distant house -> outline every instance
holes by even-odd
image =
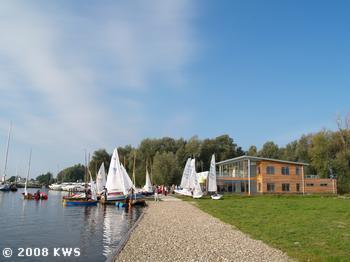
[[[304,174],[304,167],[309,164],[298,162],[294,162],[274,159],[248,156],[242,156],[216,163],[218,171],[217,176],[218,192],[241,193],[250,195],[255,194],[292,194],[315,193],[327,193],[336,194],[336,179],[326,179]]]

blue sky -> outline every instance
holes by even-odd
[[[0,168],[3,171],[7,131],[11,120],[14,126],[9,159],[9,175],[14,174],[17,167],[20,173],[25,173],[29,149],[33,147],[32,176],[84,161],[84,149],[91,151],[101,147],[111,151],[115,146],[136,145],[144,138],[167,136],[189,138],[197,134],[200,138],[211,137],[227,133],[246,150],[252,143],[259,147],[270,139],[282,146],[304,133],[315,132],[322,128],[335,129],[336,114],[346,115],[349,111],[350,84],[350,37],[348,30],[350,23],[348,12],[350,5],[347,1],[194,1],[176,0],[142,1],[11,1],[2,1],[0,8]]]

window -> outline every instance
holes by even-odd
[[[275,170],[274,166],[267,166],[266,169],[266,173],[269,174],[273,175],[275,172]]]
[[[298,182],[296,185],[296,191],[299,192],[300,192],[300,184]]]
[[[274,192],[275,191],[275,187],[274,183],[267,183],[267,191],[270,192]]]
[[[307,183],[306,186],[313,187],[315,185],[312,183]]]
[[[290,185],[288,184],[282,184],[282,191],[285,192],[289,192],[290,190]]]
[[[261,183],[258,183],[258,190],[260,193],[261,189]]]
[[[326,183],[321,183],[320,186],[321,186],[325,187],[329,185]]]
[[[257,168],[257,173],[260,174],[260,167]]]
[[[245,188],[245,184],[243,181],[241,184],[241,192],[246,192]]]
[[[282,175],[289,175],[289,167],[282,167],[281,170]]]
[[[300,167],[298,165],[296,168],[296,175],[300,175]]]

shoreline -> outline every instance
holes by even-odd
[[[128,242],[128,241],[131,236],[133,232],[137,227],[138,225],[142,220],[144,215],[147,211],[149,207],[148,206],[144,208],[144,210],[135,222],[132,227],[128,230],[127,234],[123,236],[118,245],[113,252],[113,253],[110,254],[105,261],[106,262],[111,262],[115,261],[115,258],[118,257],[118,256]]]
[[[254,240],[234,227],[221,221],[202,211],[193,204],[171,197],[167,197],[157,203],[152,201],[138,224],[130,234],[127,241],[114,258],[114,261],[209,261],[290,261],[293,260],[281,251],[271,247],[259,240]]]

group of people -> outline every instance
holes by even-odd
[[[159,197],[161,194],[165,196],[167,196],[169,194],[174,194],[177,187],[173,184],[171,187],[164,185],[155,185],[153,186],[154,190],[154,199],[156,202],[159,201]]]

